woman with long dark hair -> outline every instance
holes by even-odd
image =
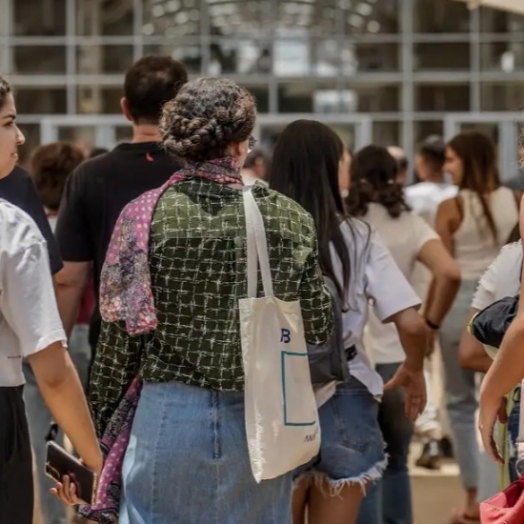
[[[312,214],[317,229],[320,264],[324,274],[336,282],[343,307],[343,339],[348,352],[351,377],[348,382],[337,385],[332,395],[319,409],[322,436],[321,453],[318,461],[307,472],[300,475],[294,497],[294,524],[304,524],[306,508],[309,524],[351,524],[356,522],[360,505],[366,488],[381,477],[386,465],[382,436],[378,424],[378,398],[384,393],[383,381],[369,364],[362,346],[362,335],[368,314],[368,301],[373,300],[377,316],[384,322],[393,322],[401,334],[407,359],[386,387],[404,386],[406,392],[408,416],[413,419],[421,412],[425,403],[425,388],[422,370],[426,339],[426,329],[416,309],[420,301],[399,270],[384,244],[372,229],[364,222],[346,217],[341,192],[349,186],[349,155],[338,135],[324,124],[315,121],[299,120],[285,128],[276,145],[269,176],[269,186],[296,201]],[[377,504],[366,516],[366,524],[382,523]]]
[[[471,131],[458,134],[447,144],[445,169],[459,189],[458,197],[443,201],[438,208],[436,222],[437,232],[460,266],[462,278],[461,286],[453,307],[440,328],[439,337],[445,372],[445,393],[447,407],[463,484],[466,494],[465,508],[453,516],[452,522],[459,524],[474,522],[479,518],[477,495],[479,478],[478,466],[479,454],[475,421],[475,416],[478,406],[475,373],[461,368],[459,361],[459,344],[462,331],[467,321],[471,302],[479,279],[501,250],[518,220],[518,197],[509,189],[502,186],[497,167],[494,143],[482,133]]]
[[[425,309],[424,315],[428,328],[432,330],[443,321],[453,302],[460,283],[460,270],[436,233],[423,218],[412,213],[405,201],[403,188],[397,181],[398,164],[386,148],[371,145],[364,148],[354,155],[351,167],[352,186],[348,200],[348,210],[351,215],[359,218],[370,224],[381,236],[406,279],[411,282],[416,262],[421,262],[429,271],[435,280],[434,299]],[[401,390],[396,389],[385,393],[379,409],[379,421],[386,444],[386,452],[389,458],[381,487],[384,522],[391,524],[409,523],[413,522],[410,481],[408,471],[408,458],[413,426],[411,422],[404,414],[404,398]],[[400,338],[394,326],[384,324],[371,312],[365,346],[382,378],[386,381],[392,377],[405,358]]]

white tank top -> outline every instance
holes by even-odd
[[[496,243],[494,240],[482,208],[480,200],[476,193],[466,189],[461,190],[459,194],[462,198],[463,220],[454,235],[454,247],[455,257],[460,267],[463,280],[478,280],[499,253],[519,219],[518,209],[513,191],[505,187],[500,187],[489,195],[488,201],[498,233]]]

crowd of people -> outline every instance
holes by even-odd
[[[189,79],[184,65],[168,57],[146,56],[127,71],[120,108],[132,127],[132,140],[112,149],[87,152],[81,145],[67,142],[44,144],[32,152],[24,169],[18,165],[18,150],[25,140],[16,123],[16,102],[9,82],[0,76],[0,518],[7,524],[33,523],[33,459],[45,524],[66,524],[66,507],[80,505],[76,484],[67,477],[54,483],[45,475],[46,441],[68,438],[84,465],[100,476],[97,505],[81,505],[76,518],[119,524],[240,524],[414,524],[407,457],[414,434],[424,443],[418,466],[437,470],[444,456],[455,455],[464,488],[464,506],[448,517],[451,524],[480,524],[479,501],[501,489],[496,462],[480,467],[486,454],[502,463],[505,484],[515,478],[520,380],[524,377],[524,361],[517,349],[524,335],[524,311],[513,323],[499,351],[482,346],[466,329],[473,316],[500,298],[519,293],[523,258],[519,226],[520,193],[503,185],[497,167],[495,145],[480,132],[464,131],[446,143],[435,135],[421,142],[413,163],[419,183],[405,186],[411,164],[399,148],[370,145],[353,153],[330,127],[314,120],[296,120],[283,130],[271,155],[255,147],[256,103],[249,91],[224,78]],[[248,450],[245,415],[245,379],[239,301],[248,296],[249,236],[246,226],[245,192],[252,194],[263,220],[273,293],[279,301],[300,303],[305,341],[316,348],[333,340],[335,304],[339,303],[346,378],[315,386],[321,435],[320,454],[313,460],[274,478],[256,482]],[[432,392],[439,381],[444,383],[444,405],[440,405]],[[478,390],[483,450],[477,445]],[[108,435],[119,444],[119,461],[107,444]],[[492,442],[496,423],[501,436],[496,449]],[[496,422],[502,405],[509,415]],[[260,279],[258,296],[267,292]]]

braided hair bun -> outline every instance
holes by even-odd
[[[200,162],[226,156],[226,152],[229,145],[247,140],[254,128],[256,116],[256,104],[252,95],[246,90],[230,80],[221,78],[199,78],[184,85],[174,99],[165,104],[160,123],[160,130],[165,150],[183,162]]]

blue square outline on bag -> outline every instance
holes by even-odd
[[[284,411],[284,425],[289,426],[303,427],[308,426],[313,426],[317,424],[317,421],[298,423],[300,422],[289,422],[287,416],[287,398],[286,391],[285,368],[285,364],[286,356],[290,356],[308,358],[308,352],[299,352],[281,351],[281,365],[282,383]]]

